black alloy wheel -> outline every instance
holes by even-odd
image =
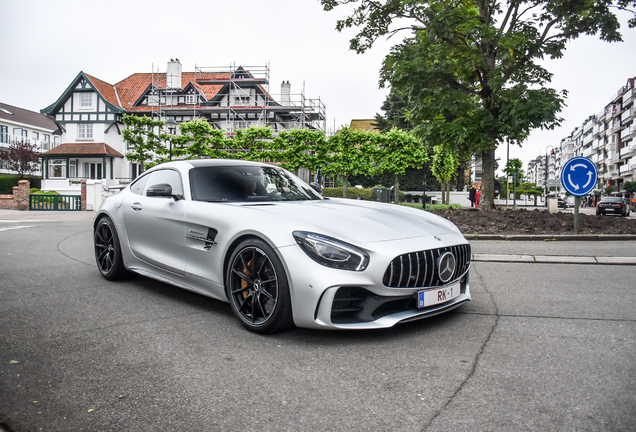
[[[280,331],[292,326],[293,322],[289,289],[286,275],[280,260],[270,246],[260,239],[248,239],[239,244],[232,254],[230,259],[226,277],[226,292],[233,312],[244,326],[251,331],[264,334]]]
[[[104,217],[99,221],[94,230],[94,247],[97,266],[103,277],[112,281],[127,278],[130,274],[124,266],[119,239],[114,224],[110,218]]]

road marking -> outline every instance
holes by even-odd
[[[5,231],[15,229],[27,228],[31,228],[33,226],[16,226],[12,227],[0,228],[0,231]]]

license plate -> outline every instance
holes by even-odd
[[[459,296],[461,292],[461,288],[459,283],[457,283],[443,288],[418,292],[418,307],[421,308],[428,307],[449,301]]]

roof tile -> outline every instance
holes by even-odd
[[[104,143],[65,143],[41,154],[46,156],[53,155],[103,155],[121,157],[125,157],[110,146]]]

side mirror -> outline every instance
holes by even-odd
[[[321,185],[316,182],[311,182],[310,185],[310,187],[316,191],[318,193],[322,195],[323,189]]]
[[[173,194],[171,185],[167,184],[157,184],[148,187],[146,191],[146,196],[151,197],[166,197],[173,198],[178,201],[180,198],[179,196]]]

